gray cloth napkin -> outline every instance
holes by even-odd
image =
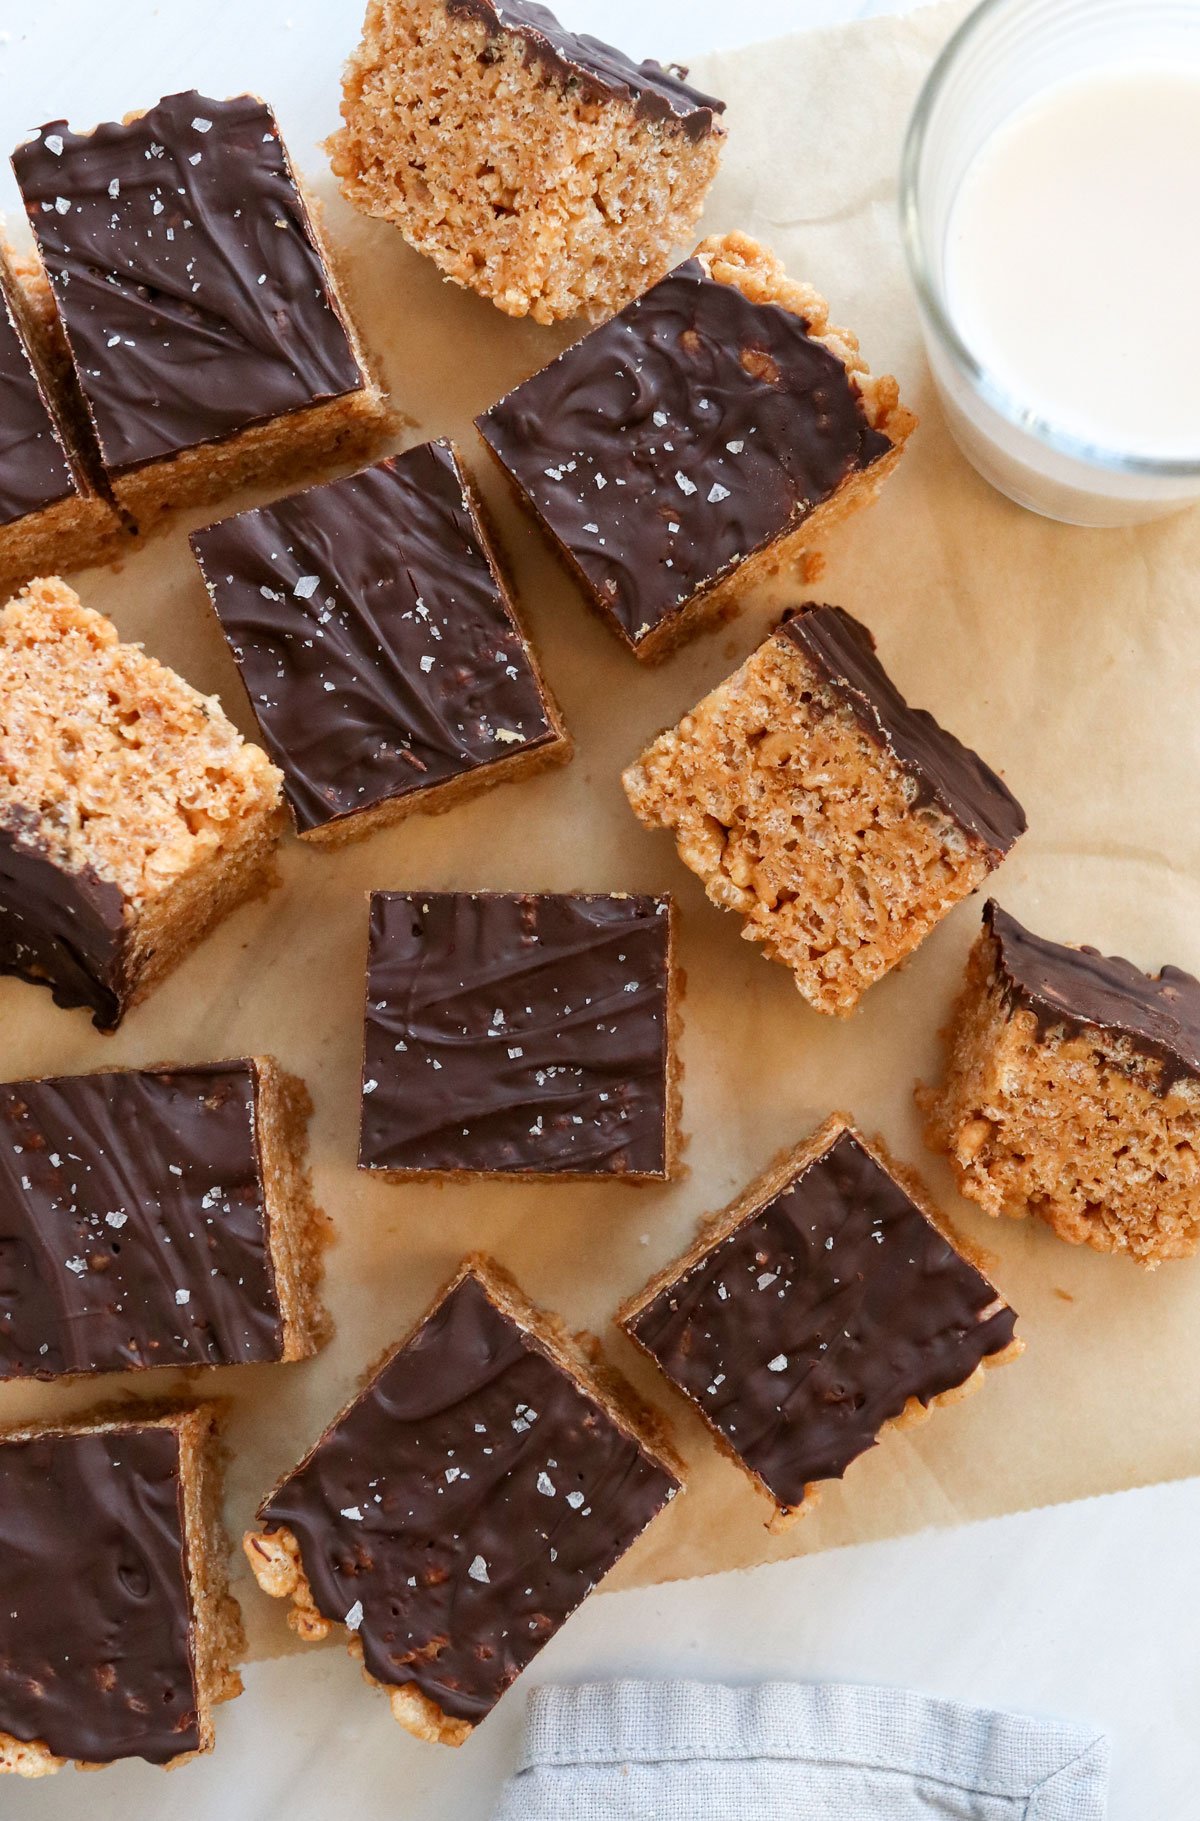
[[[493,1821],[990,1821],[1104,1821],[1108,1777],[1108,1740],[1092,1728],[1029,1719],[882,1688],[773,1682],[742,1688],[685,1681],[621,1683],[541,1688],[531,1696],[520,1768],[506,1786]]]

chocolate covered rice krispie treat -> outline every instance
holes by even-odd
[[[387,1691],[395,1720],[422,1739],[456,1747],[464,1741],[520,1673],[681,1487],[681,1466],[660,1428],[624,1381],[601,1363],[592,1343],[572,1342],[558,1319],[532,1307],[507,1275],[486,1259],[470,1258],[407,1339],[391,1352],[298,1467],[265,1499],[244,1545],[262,1590],[293,1602],[288,1621],[302,1638],[316,1641],[342,1625],[370,1683]]]
[[[99,1029],[110,1029],[234,907],[273,882],[275,849],[283,826],[280,776],[261,751],[244,741],[213,698],[205,698],[136,645],[121,643],[115,627],[58,580],[39,579],[0,610],[0,972],[48,985],[61,1006],[89,1006]]]
[[[41,306],[45,293],[35,270],[0,240],[0,587],[11,586],[42,573],[80,568],[116,555],[128,535],[106,488],[99,465],[90,461],[57,381]]]
[[[985,1369],[1014,1359],[1023,1345],[1013,1335],[1016,1317],[959,1240],[950,1236],[916,1182],[840,1115],[832,1117],[808,1142],[782,1157],[702,1233],[688,1254],[665,1269],[618,1314],[621,1326],[704,1416],[721,1448],[777,1507],[769,1529],[784,1529],[812,1505],[821,1481],[838,1478],[888,1430],[908,1426],[980,1385]]]
[[[633,810],[647,827],[671,829],[682,861],[700,877],[712,902],[743,915],[743,935],[791,970],[801,993],[818,1012],[847,1016],[870,985],[912,952],[949,909],[984,882],[1026,827],[1023,810],[998,776],[927,713],[909,706],[878,662],[871,633],[841,607],[809,605],[793,611],[751,657],[628,768],[622,781]]]
[[[582,311],[599,321],[665,272],[672,253],[695,227],[725,139],[718,117],[724,104],[687,85],[684,70],[633,62],[614,47],[564,29],[548,9],[529,0],[370,0],[361,43],[345,70],[341,128],[327,148],[347,199],[364,212],[396,223],[412,246],[432,258],[447,277],[490,298],[502,311],[547,323]]]
[[[591,605],[638,658],[656,662],[708,623],[728,617],[748,588],[778,570],[790,567],[842,517],[874,499],[916,422],[900,404],[895,380],[870,375],[853,335],[830,325],[826,303],[808,286],[791,281],[776,258],[744,234],[707,240],[694,256],[475,420],[480,433],[526,507],[582,586]]]
[[[519,780],[570,758],[572,747],[522,628],[471,487],[452,445],[438,440],[339,480],[244,513],[192,534],[192,546],[271,755],[283,769],[286,793],[301,838],[328,845],[356,838],[416,811],[443,811],[499,782]]]
[[[161,1366],[231,1365],[301,1359],[314,1353],[328,1331],[318,1292],[326,1222],[313,1202],[307,1162],[308,1095],[303,1083],[266,1057],[168,1070],[122,1070],[0,1084],[0,1258],[5,1260],[0,1315],[0,1378],[40,1378]]]
[[[678,994],[670,897],[628,895],[377,892],[371,898],[359,1165],[394,1180],[483,1175],[533,1180],[562,1177],[661,1182],[675,1173],[680,1146],[676,1019]]]
[[[250,479],[286,479],[327,461],[364,453],[388,426],[385,402],[369,373],[310,208],[298,184],[270,107],[253,95],[217,101],[193,91],[167,97],[145,113],[79,135],[61,121],[50,123],[12,155],[16,177],[53,293],[103,469],[116,500],[145,531],[170,507],[218,498]]]
[[[221,1466],[214,1404],[189,1407],[138,1406],[0,1433],[0,1771],[38,1778],[74,1760],[80,1768],[96,1768],[131,1756],[170,1767],[213,1747],[213,1706],[242,1692],[237,1666],[245,1647],[238,1607],[227,1587],[228,1545],[220,1516]]]
[[[930,1148],[947,1155],[960,1190],[992,1215],[1036,1216],[1066,1241],[1134,1258],[1146,1266],[1195,1253],[1200,1235],[1200,980],[1171,966],[1149,976],[1122,958],[1060,944],[1035,935],[994,902],[989,902],[948,1032],[946,1070],[940,1088],[919,1090]]]

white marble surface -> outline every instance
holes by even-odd
[[[1200,1814],[1200,1661],[1194,1641],[1200,1597],[1200,1480],[675,1586],[594,1598],[541,1656],[525,1681],[659,1673],[745,1680],[764,1675],[903,1683],[960,1699],[1095,1721],[1111,1730],[1116,1749],[1111,1821],[1196,1821]],[[39,1786],[7,1786],[0,1794],[0,1821],[277,1821],[316,1821],[344,1813],[368,1821],[484,1821],[513,1757],[524,1703],[516,1691],[459,1754],[419,1745],[400,1731],[339,1648],[250,1667],[245,1697],[219,1712],[217,1754],[169,1777],[135,1764],[83,1778],[68,1772]],[[334,121],[336,68],[356,36],[363,0],[43,0],[39,7],[0,0],[0,145],[55,114],[83,127],[178,87],[255,88],[273,98],[301,161]],[[759,0],[751,9],[709,0],[556,0],[561,17],[645,54],[677,58],[809,25],[897,9],[893,0]],[[8,171],[0,181],[0,208],[14,204]]]

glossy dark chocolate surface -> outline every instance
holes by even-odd
[[[999,777],[972,751],[939,725],[927,711],[911,708],[878,661],[871,631],[839,607],[809,604],[787,614],[779,633],[794,644],[847,701],[869,736],[895,758],[917,785],[916,804],[936,803],[956,821],[964,832],[999,857],[1006,853],[1027,826],[1023,809]]]
[[[88,868],[72,872],[51,859],[38,836],[35,816],[12,809],[0,812],[0,972],[49,986],[59,1006],[90,1008],[97,1028],[111,1031],[120,1021],[128,995],[126,972],[125,902],[121,891]]]
[[[77,494],[72,469],[16,319],[5,295],[3,277],[0,271],[0,528]]]
[[[252,95],[217,101],[193,92],[170,96],[130,123],[108,123],[83,136],[54,121],[12,156],[18,184],[54,290],[107,471],[114,476],[361,387],[363,380],[270,109]]]
[[[508,1316],[496,1307],[477,1278],[467,1274],[377,1375],[306,1460],[260,1508],[267,1527],[286,1526],[298,1539],[303,1565],[320,1612],[358,1631],[367,1671],[386,1685],[414,1685],[449,1716],[477,1722],[677,1490],[677,1482]]]
[[[380,892],[372,896],[360,1166],[388,1170],[604,1175],[665,1173],[666,1161],[670,900],[652,897]]]
[[[804,319],[774,304],[753,304],[735,286],[711,280],[696,258],[680,266],[609,322],[594,330],[476,420],[479,431],[601,609],[634,647],[734,569],[739,561],[794,529],[851,474],[885,455],[893,445],[868,424],[856,385],[836,355],[809,335]]]
[[[134,1756],[159,1764],[199,1746],[186,1546],[181,1507],[178,1439],[172,1429],[144,1426],[91,1435],[52,1433],[29,1441],[0,1440],[0,1730],[22,1741],[40,1741],[59,1756],[97,1764]]]
[[[984,923],[995,944],[995,980],[1010,1002],[1034,1013],[1043,1036],[1053,1028],[1074,1036],[1090,1028],[1128,1039],[1134,1049],[1162,1063],[1157,1084],[1163,1092],[1182,1077],[1200,1077],[1200,979],[1171,966],[1164,967],[1158,975],[1147,975],[1122,957],[1106,957],[1092,947],[1071,948],[1034,935],[992,900],[984,910]]]
[[[714,116],[724,111],[725,103],[686,84],[686,71],[651,61],[636,64],[621,51],[596,38],[566,30],[548,7],[531,0],[447,0],[448,12],[480,20],[491,34],[512,33],[522,40],[527,61],[537,63],[561,83],[580,88],[596,99],[616,97],[631,101],[639,114],[648,119],[679,122],[694,141],[713,131]]]
[[[854,1135],[844,1130],[822,1155],[625,1324],[786,1509],[802,1502],[807,1484],[840,1476],[913,1397],[923,1404],[966,1381],[984,1358],[1001,1351],[1012,1341],[1016,1318],[981,1274],[951,1247]]]
[[[300,829],[310,830],[392,798],[408,796],[556,738],[524,640],[506,607],[460,467],[450,445],[432,442],[340,480],[239,515],[194,534],[191,541],[271,755],[285,772],[286,791]]]
[[[281,1358],[283,1335],[269,1247],[259,1145],[256,1066],[248,1061],[169,1072],[111,1072],[0,1084],[0,1378],[164,1366],[222,1365]]]

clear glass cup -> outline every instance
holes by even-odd
[[[1162,459],[1091,444],[1060,429],[990,375],[965,341],[947,300],[945,258],[949,217],[964,173],[990,136],[1020,108],[1062,81],[1136,62],[1200,68],[1200,0],[983,0],[948,42],[924,85],[910,124],[903,154],[900,197],[902,234],[930,363],[953,435],[970,461],[987,480],[1022,506],[1067,523],[1095,526],[1121,525],[1164,515],[1200,500],[1200,459]],[[1196,233],[1196,223],[1184,223],[1181,232]]]

